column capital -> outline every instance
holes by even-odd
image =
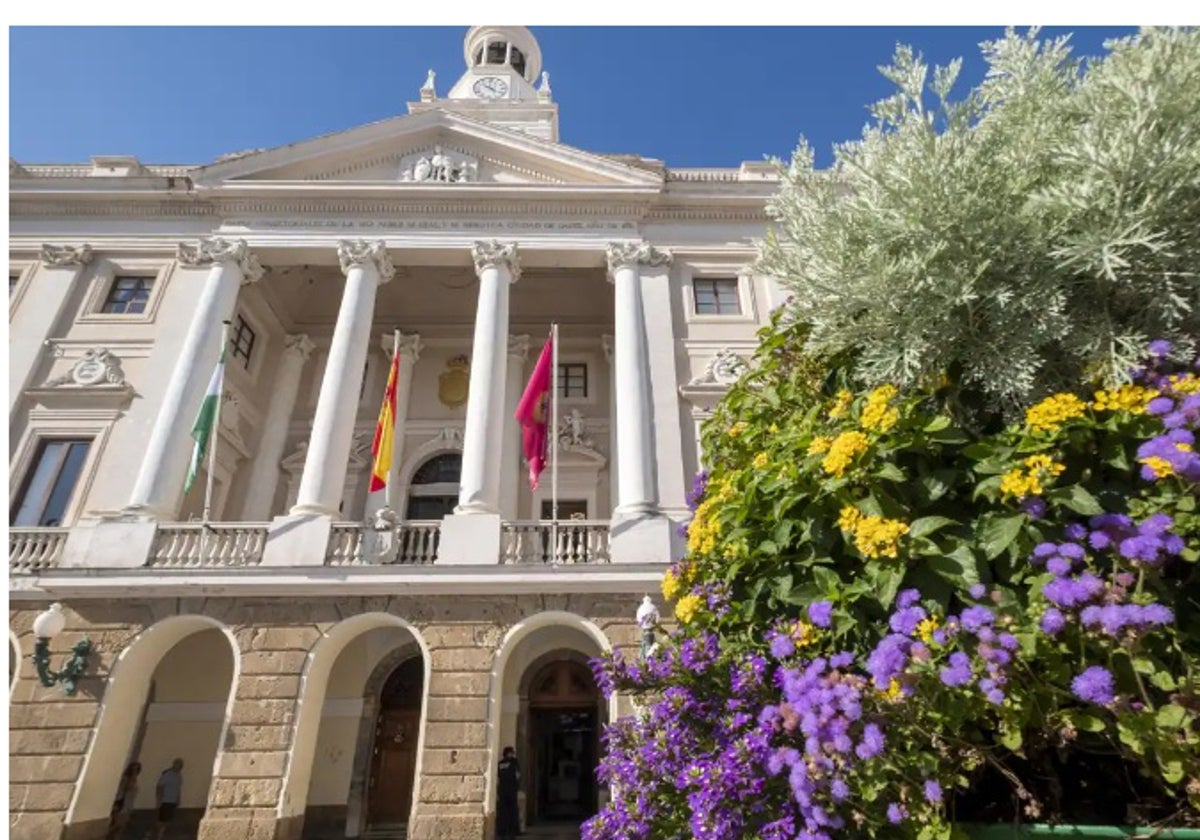
[[[48,267],[85,266],[91,262],[94,255],[89,244],[84,244],[79,246],[42,244],[39,257],[42,264]]]
[[[408,357],[415,361],[419,360],[420,353],[424,346],[419,334],[413,333],[407,334],[401,333],[399,343],[402,358]],[[380,336],[380,347],[390,362],[394,347],[394,333],[385,333]]]
[[[614,342],[614,336],[611,334],[603,334],[601,337],[601,346],[604,354],[607,361],[611,364],[613,360]]]
[[[472,255],[477,275],[486,268],[502,266],[508,270],[510,277],[510,282],[515,282],[519,279],[521,271],[519,263],[518,247],[516,242],[502,243],[495,240],[489,241],[476,241],[472,247]]]
[[[308,359],[315,348],[315,344],[311,340],[307,334],[292,334],[284,336],[284,354],[297,357],[302,361]]]
[[[245,240],[228,240],[221,237],[201,237],[196,245],[181,242],[177,246],[177,261],[186,266],[198,266],[228,263],[235,263],[241,271],[246,282],[255,282],[263,276],[263,269],[257,258],[251,253]]]
[[[525,334],[516,336],[512,335],[508,335],[508,356],[519,358],[523,361],[527,360],[531,340],[529,335]]]
[[[365,240],[341,240],[338,244],[337,251],[341,270],[346,274],[354,265],[361,265],[372,264],[378,272],[381,284],[390,281],[395,274],[395,268],[385,244],[381,239],[370,243]]]
[[[624,267],[644,265],[651,266],[658,266],[670,264],[672,257],[668,251],[656,248],[645,241],[638,242],[615,242],[609,243],[606,249],[606,256],[610,275],[619,269]]]

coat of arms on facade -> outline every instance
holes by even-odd
[[[438,397],[442,404],[449,408],[458,408],[466,402],[469,388],[469,361],[465,355],[459,355],[448,360],[446,364],[446,370],[439,375]]]
[[[69,373],[46,382],[46,385],[52,387],[64,385],[90,386],[105,385],[124,385],[125,381],[120,359],[105,348],[94,348],[84,352],[83,357],[75,363]]]
[[[435,146],[432,152],[424,152],[407,156],[400,161],[400,180],[405,181],[452,183],[473,182],[478,180],[478,162],[468,156],[452,151],[446,151],[440,146]]]

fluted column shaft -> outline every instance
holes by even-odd
[[[640,266],[645,265],[662,265],[671,258],[645,243],[610,244],[607,253],[610,277],[615,286],[614,372],[617,425],[617,445],[620,456],[618,468],[618,503],[614,515],[635,517],[656,514],[658,509],[653,438],[653,413],[645,316],[640,290]]]
[[[243,240],[231,241],[219,238],[203,238],[197,247],[179,244],[177,258],[185,266],[211,265],[182,346],[177,357],[149,437],[127,509],[131,513],[157,517],[173,515],[178,505],[190,453],[189,439],[192,426],[220,352],[222,322],[231,319],[242,281],[255,281],[261,277],[262,269]]]
[[[280,472],[280,464],[286,445],[289,423],[293,415],[304,365],[315,347],[305,334],[288,335],[284,340],[285,348],[276,375],[257,455],[253,465],[243,511],[243,519],[253,522],[264,521],[271,515]]]
[[[504,418],[504,435],[502,444],[501,513],[506,520],[518,519],[518,502],[521,478],[523,474],[520,429],[515,414],[524,386],[523,374],[531,340],[528,335],[509,336],[508,345],[506,391]],[[531,518],[538,519],[535,510]]]
[[[499,514],[501,450],[503,440],[507,349],[509,316],[509,286],[520,276],[516,244],[477,242],[473,248],[473,257],[480,284],[473,340],[459,501],[455,512],[461,514]]]
[[[619,473],[618,446],[617,433],[618,425],[616,401],[616,382],[614,360],[614,336],[605,333],[602,337],[602,348],[609,367],[609,454],[608,461],[609,485],[609,501],[610,509],[615,509],[619,503],[618,477]]]
[[[339,242],[338,254],[346,282],[324,373],[296,505],[291,513],[337,516],[344,489],[365,362],[372,333],[371,326],[378,286],[392,278],[394,269],[383,242],[369,243],[360,240]]]

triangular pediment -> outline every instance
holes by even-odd
[[[394,184],[398,186],[454,188],[486,185],[656,187],[663,182],[660,174],[622,162],[444,111],[434,110],[391,119],[281,147],[251,152],[198,169],[193,177],[198,185],[215,187],[228,182],[300,182]]]

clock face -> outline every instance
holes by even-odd
[[[473,91],[480,97],[489,99],[502,97],[508,93],[508,85],[507,81],[500,77],[489,76],[479,79],[473,86]]]

